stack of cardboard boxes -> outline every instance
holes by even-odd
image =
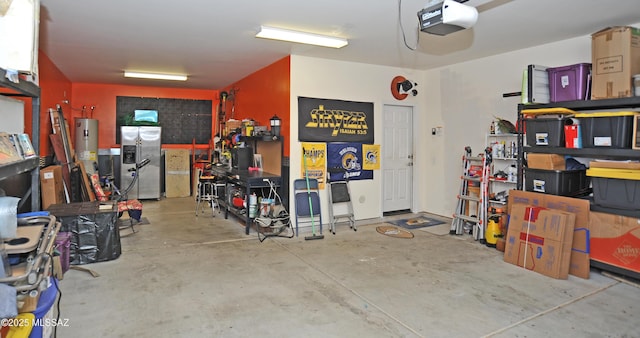
[[[508,210],[509,220],[504,257],[504,261],[557,279],[567,279],[569,274],[588,279],[590,271],[589,252],[589,210],[590,204],[588,200],[539,193],[511,190],[509,197]]]

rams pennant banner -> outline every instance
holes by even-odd
[[[380,145],[362,144],[363,162],[363,170],[380,170]]]
[[[298,106],[299,114],[298,119],[299,141],[318,142],[352,142],[372,144],[374,141],[374,136],[373,103],[298,97]]]
[[[354,180],[373,179],[373,170],[364,170],[363,163],[362,144],[356,143],[327,143],[327,168],[341,168],[345,170],[349,180]],[[331,181],[340,181],[344,180],[344,173],[329,173]]]

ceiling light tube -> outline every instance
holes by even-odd
[[[262,25],[260,30],[256,35],[256,37],[270,39],[300,43],[335,48],[340,48],[345,46],[348,44],[348,40],[341,38],[322,35],[289,30],[264,26]]]
[[[124,73],[124,77],[136,78],[153,79],[165,80],[182,81],[186,81],[188,76],[184,75],[166,74],[152,73],[146,73],[126,71]]]

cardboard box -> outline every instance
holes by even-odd
[[[634,95],[634,89],[632,83],[632,76],[640,73],[640,29],[626,26],[619,26],[607,28],[592,34],[592,82],[591,99],[600,99],[626,97],[630,97]]]
[[[50,205],[64,203],[65,201],[64,189],[62,175],[62,167],[58,165],[53,165],[41,169],[40,172],[41,197],[43,210],[47,209]]]
[[[165,193],[167,198],[180,197],[186,197],[191,195],[190,161],[189,157],[190,153],[188,149],[167,149],[165,152]]]
[[[56,279],[61,280],[63,280],[64,273],[63,270],[60,256],[54,256],[53,259],[53,275]]]
[[[568,279],[575,216],[573,213],[533,206],[517,205],[512,208],[509,226],[507,234],[504,261],[545,275],[553,278],[562,279]]]
[[[590,238],[591,252],[591,259],[600,262],[624,269],[640,273],[640,219],[618,215],[596,212],[591,212],[590,217],[590,226],[591,234]]]
[[[225,134],[227,135],[232,132],[236,130],[237,128],[241,128],[242,126],[242,121],[233,119],[230,119],[225,122]]]
[[[566,169],[564,156],[556,154],[545,154],[531,153],[527,153],[527,167],[533,169],[556,170],[564,170]]]
[[[507,214],[511,215],[511,211],[516,205],[537,206],[569,212],[576,214],[575,221],[572,244],[569,273],[580,278],[588,279],[590,274],[589,223],[590,203],[588,200],[561,196],[515,190],[511,190],[509,194]]]
[[[25,294],[21,294],[17,297],[17,301],[18,313],[22,313],[33,312],[37,309],[38,302],[40,297],[40,292],[32,292]]]
[[[640,162],[636,161],[625,161],[603,160],[589,161],[589,168],[604,168],[621,169],[625,169],[640,170]]]
[[[564,125],[565,135],[565,148],[582,148],[581,126],[578,124],[574,124],[570,125]]]

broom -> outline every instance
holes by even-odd
[[[303,162],[304,172],[308,197],[308,201],[309,205],[311,219],[312,231],[312,236],[306,236],[304,240],[310,240],[323,239],[324,235],[320,234],[316,234],[315,229],[315,218],[314,216],[312,202],[310,186],[306,162],[307,155],[305,150],[303,147]]]

